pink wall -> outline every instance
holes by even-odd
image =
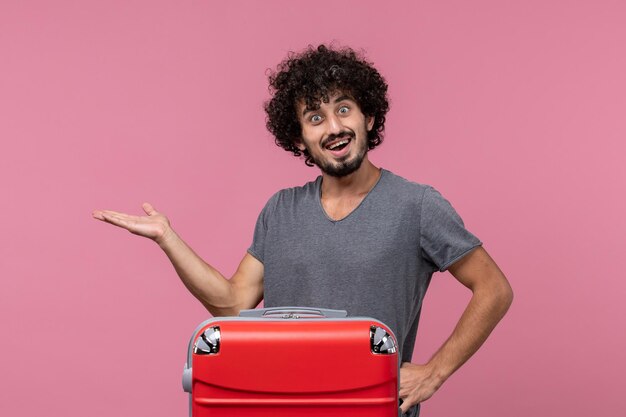
[[[265,200],[278,188],[301,184],[318,174],[274,145],[264,127],[263,102],[267,96],[265,73],[290,51],[331,39],[365,50],[389,81],[392,104],[385,143],[370,156],[375,163],[416,181],[433,184],[449,198],[508,276],[517,294],[513,308],[481,351],[424,405],[424,416],[619,416],[626,407],[623,391],[626,344],[624,329],[626,283],[617,268],[626,247],[625,197],[626,7],[622,1],[497,0],[396,2],[384,7],[381,2],[206,1],[4,2],[0,5],[0,232],[0,350],[0,416],[185,416],[188,398],[181,390],[180,379],[189,332],[208,315],[182,286],[168,262],[153,243],[90,219],[93,208],[108,208],[138,213],[144,200],[169,215],[175,227],[197,251],[227,275],[233,272],[251,239],[254,221]],[[435,277],[425,305],[414,361],[425,361],[448,335],[470,294],[446,273]]]

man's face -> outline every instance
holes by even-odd
[[[367,132],[373,128],[374,117],[366,117],[361,111],[357,103],[349,96],[340,91],[329,96],[329,103],[321,102],[318,109],[307,108],[304,101],[300,101],[297,105],[297,110],[302,128],[302,136],[301,143],[297,146],[302,150],[308,150],[314,162],[324,173],[336,177],[342,177],[350,174],[359,168],[367,153]]]

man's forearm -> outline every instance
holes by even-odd
[[[234,292],[228,280],[218,271],[203,260],[170,228],[157,243],[167,255],[183,283],[192,294],[215,316],[223,315],[225,311],[229,310],[235,302]]]
[[[511,288],[506,281],[501,281],[496,287],[480,288],[475,290],[469,303],[451,335],[426,365],[432,373],[433,377],[437,379],[442,383],[447,379],[477,351],[504,315],[511,304],[513,296]]]

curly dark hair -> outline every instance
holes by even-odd
[[[340,91],[352,97],[356,102],[365,116],[374,117],[374,126],[368,133],[368,149],[373,149],[381,143],[383,139],[385,116],[389,109],[387,94],[387,83],[377,70],[359,54],[347,47],[336,49],[322,44],[315,48],[311,45],[305,50],[298,54],[291,52],[284,61],[279,64],[276,71],[269,73],[269,88],[272,98],[266,102],[264,107],[267,114],[266,126],[275,137],[275,144],[298,157],[304,154],[306,166],[314,166],[313,161],[307,150],[302,151],[296,146],[300,141],[302,130],[296,110],[297,102],[303,100],[309,108],[317,108],[321,101],[328,103],[330,94]]]

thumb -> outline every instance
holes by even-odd
[[[158,213],[150,203],[145,202],[145,203],[142,204],[142,207],[146,214],[147,214],[150,216],[158,214]]]

